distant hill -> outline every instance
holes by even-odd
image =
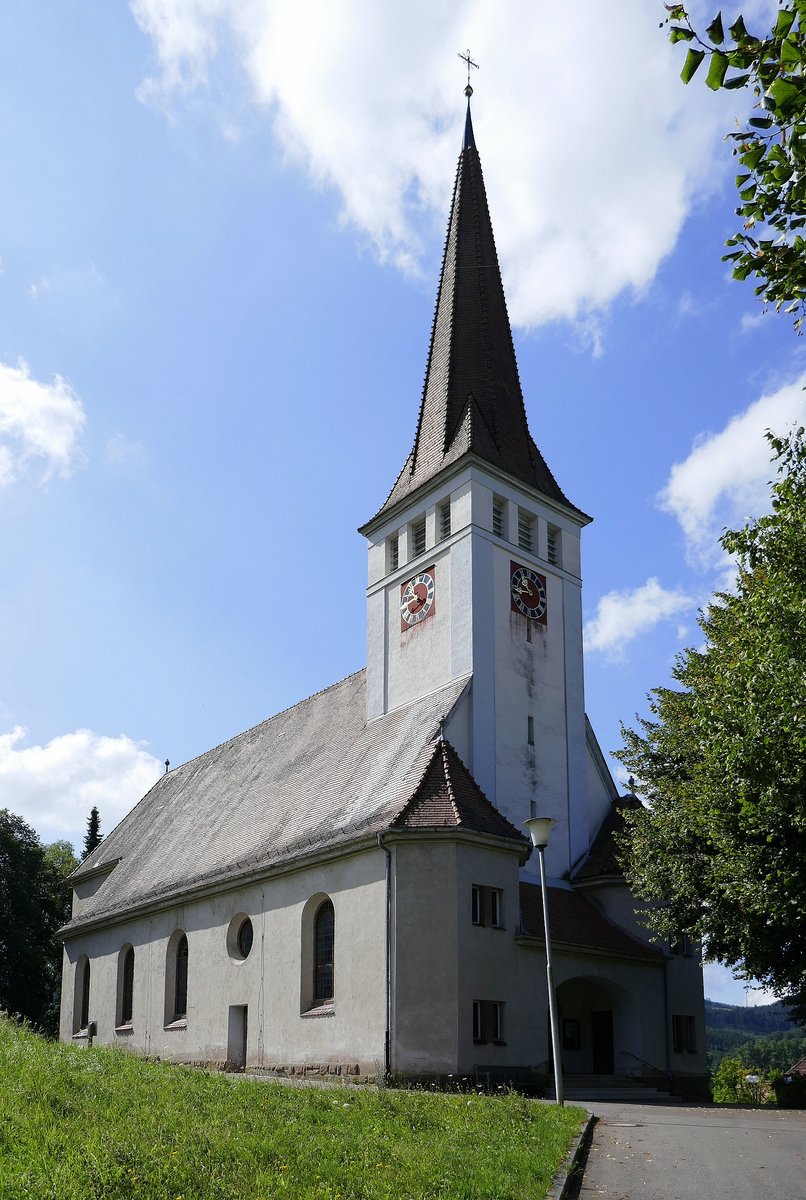
[[[781,1002],[751,1007],[731,1005],[706,999],[705,1003],[706,1017],[706,1026],[717,1029],[728,1029],[745,1031],[748,1036],[787,1031],[796,1027],[794,1022],[790,1019],[784,1006]]]
[[[806,1026],[800,1025],[790,1019],[785,1008],[780,1002],[754,1007],[732,1005],[706,1000],[706,1043],[711,1071],[726,1057],[737,1058],[747,1066],[757,1068],[768,1073],[781,1072],[806,1055]]]

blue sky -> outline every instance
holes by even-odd
[[[605,753],[619,747],[619,721],[632,722],[650,688],[666,682],[677,651],[699,640],[695,613],[727,576],[716,542],[720,529],[762,509],[770,472],[763,430],[803,421],[804,350],[784,317],[762,313],[749,286],[730,282],[719,254],[733,226],[732,161],[721,136],[746,100],[679,83],[680,53],[666,44],[660,4],[631,0],[614,17],[599,4],[547,5],[416,0],[394,11],[366,0],[143,0],[117,5],[65,0],[7,0],[0,11],[0,713],[0,802],[25,816],[46,841],[63,836],[80,845],[89,807],[98,803],[106,832],[156,778],[166,757],[176,765],[363,665],[365,547],[355,528],[379,508],[413,441],[450,193],[464,119],[462,48],[476,56],[474,115],[532,432],[567,496],[596,519],[583,540],[587,707]],[[743,1003],[744,992],[710,969],[707,994]]]

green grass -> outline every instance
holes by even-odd
[[[495,1096],[359,1089],[348,1085],[319,1089],[245,1080],[147,1061],[124,1051],[56,1045],[0,1017],[0,1199],[71,1200],[137,1198],[164,1200],[239,1200],[274,1197],[317,1200],[440,1198],[447,1200],[536,1200],[544,1195],[581,1122],[582,1111],[539,1104],[514,1094]]]

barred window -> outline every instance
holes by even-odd
[[[561,545],[561,531],[556,527],[552,525],[548,525],[547,532],[547,556],[548,562],[556,566],[562,566]]]
[[[439,506],[438,513],[438,522],[439,540],[443,541],[450,537],[451,531],[451,506],[449,500]]]
[[[320,906],[317,912],[314,925],[314,979],[313,1000],[316,1005],[332,1000],[334,996],[334,929],[335,923],[333,903],[326,899]]]
[[[505,502],[501,497],[494,496],[492,503],[492,531],[495,536],[504,538],[504,524]]]
[[[534,519],[531,514],[519,508],[518,513],[518,544],[521,549],[531,552],[533,550],[534,536]]]
[[[396,533],[388,538],[386,543],[387,557],[387,571],[392,572],[397,570],[399,565],[399,543],[398,534]]]
[[[423,517],[411,524],[411,555],[414,559],[424,552],[426,548],[426,527],[425,518]]]

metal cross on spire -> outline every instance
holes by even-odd
[[[469,99],[473,93],[473,89],[470,83],[470,76],[471,68],[475,69],[479,69],[479,65],[472,58],[469,48],[464,54],[460,52],[458,55],[466,64],[467,68],[467,85],[465,89],[465,94]]]

